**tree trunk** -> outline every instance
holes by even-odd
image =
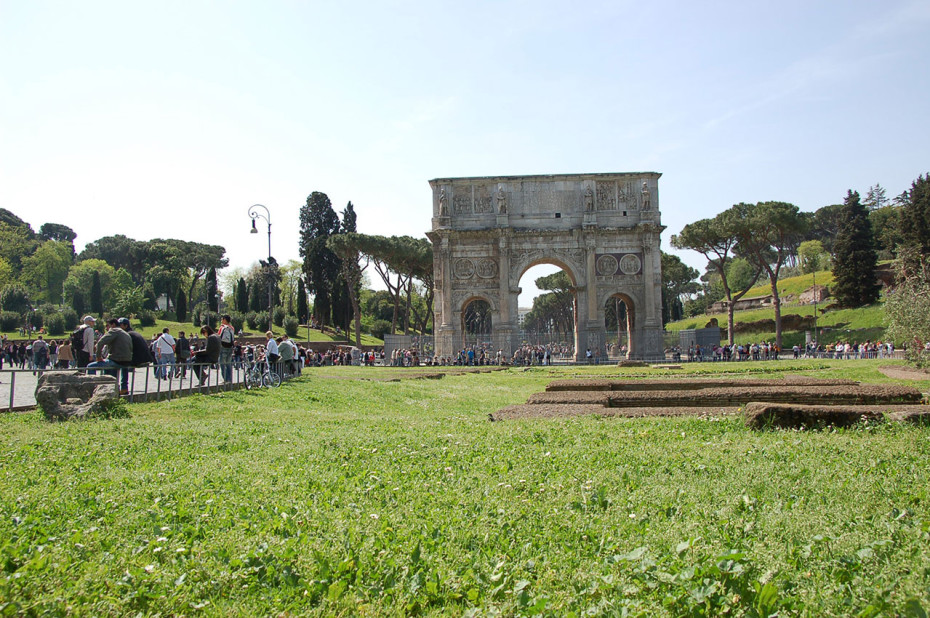
[[[390,290],[393,292],[394,302],[392,321],[391,332],[392,335],[396,333],[397,329],[397,323],[399,310],[401,283],[401,276],[398,272],[397,278],[397,282],[395,290]]]

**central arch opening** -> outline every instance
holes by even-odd
[[[490,304],[487,300],[480,298],[473,298],[465,304],[462,313],[462,326],[465,349],[474,351],[477,355],[483,352],[489,352],[492,345],[492,309]]]
[[[515,347],[514,362],[525,365],[570,362],[574,361],[577,338],[577,295],[574,289],[575,284],[568,270],[555,262],[541,262],[530,266],[520,277],[519,284],[521,291],[517,299],[519,322],[519,340]]]
[[[614,360],[632,358],[635,353],[632,335],[634,326],[635,311],[632,301],[626,294],[616,293],[608,297],[605,303],[604,308],[606,340],[605,345],[607,358]]]

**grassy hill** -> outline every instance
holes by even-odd
[[[828,299],[823,303],[818,304],[817,328],[820,333],[819,340],[824,343],[832,343],[840,341],[863,342],[883,339],[885,330],[883,306],[881,302],[870,306],[857,309],[828,309],[833,299]],[[787,278],[779,281],[779,289],[782,300],[781,315],[814,316],[813,304],[800,304],[796,301],[801,293],[813,286],[815,278],[818,285],[832,286],[833,278],[831,270]],[[774,319],[774,308],[735,311],[734,318],[737,332],[734,340],[739,343],[746,343],[775,340],[774,330],[758,332],[739,332],[739,325],[748,323]],[[727,313],[706,314],[666,324],[666,332],[677,332],[684,329],[702,328],[712,319],[716,318],[720,326],[726,330]],[[787,347],[805,342],[805,331],[784,330],[782,343]],[[764,296],[771,293],[770,285],[766,282],[751,289],[744,297]]]

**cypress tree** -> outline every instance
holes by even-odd
[[[906,246],[914,248],[922,255],[930,255],[930,175],[921,175],[912,184],[911,189],[907,192],[908,197],[904,204],[899,220],[901,224],[900,232]]]
[[[176,300],[176,308],[177,320],[180,322],[185,322],[187,317],[187,300],[183,289],[179,289]]]
[[[298,279],[297,306],[297,317],[299,322],[304,324],[309,322],[309,311],[307,294],[303,279]]]
[[[99,317],[103,314],[103,305],[101,284],[99,272],[94,271],[92,277],[92,282],[90,296],[91,311]]]
[[[834,243],[833,273],[834,277],[834,294],[840,306],[852,308],[874,303],[879,299],[880,286],[876,279],[875,272],[877,261],[874,236],[866,207],[860,203],[859,193],[849,190],[841,214],[840,228]]]
[[[72,298],[72,306],[76,313],[80,315],[85,313],[85,299],[83,294],[80,290],[76,290]]]
[[[236,307],[238,312],[247,313],[249,310],[249,288],[244,278],[240,277],[236,287]]]
[[[264,297],[257,281],[253,280],[249,286],[249,307],[251,311],[260,312],[262,309],[263,304],[262,299],[267,297]]]
[[[218,295],[217,274],[215,268],[211,268],[207,273],[206,282],[206,291],[208,307],[210,311],[216,313],[218,310]]]

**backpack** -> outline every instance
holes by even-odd
[[[233,347],[234,341],[234,335],[232,327],[227,327],[222,329],[222,333],[220,338],[222,347],[227,348]]]
[[[154,359],[149,349],[148,344],[143,336],[139,333],[135,331],[128,331],[132,341],[132,366],[139,367],[152,363]]]
[[[84,332],[85,326],[80,326],[75,330],[71,333],[70,338],[71,345],[75,355],[78,350],[83,350],[84,344]]]

